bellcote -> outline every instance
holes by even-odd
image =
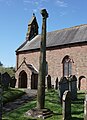
[[[26,40],[30,41],[31,40],[37,35],[38,35],[38,25],[34,12],[31,20],[28,24],[28,31],[26,35]]]

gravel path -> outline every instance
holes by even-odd
[[[24,90],[26,93],[26,94],[22,96],[18,99],[17,98],[14,102],[10,102],[4,105],[3,108],[3,112],[9,112],[19,107],[23,104],[28,102],[34,99],[37,95],[37,90],[24,89]]]

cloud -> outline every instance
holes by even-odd
[[[24,0],[23,2],[27,4],[28,3],[32,3],[32,1],[28,0]]]
[[[27,11],[29,9],[25,8],[24,7],[24,11]]]
[[[3,0],[0,0],[1,3]]]
[[[56,2],[59,7],[68,7],[68,4],[66,3],[62,0],[57,0]]]
[[[68,13],[64,11],[65,12],[60,12],[60,15],[61,17],[66,15]]]
[[[33,13],[36,13],[37,11],[37,9],[33,9]]]
[[[24,10],[29,9],[28,3],[29,4],[32,6],[33,13],[34,11],[35,13],[40,10],[44,7],[44,4],[42,4],[48,2],[48,0],[32,0],[34,1],[30,0],[23,0],[24,4]]]
[[[41,2],[48,2],[48,0],[41,0]]]
[[[0,0],[0,3],[7,4],[5,5],[9,6],[13,5],[14,1],[12,0]]]
[[[6,3],[9,7],[10,6],[12,5],[12,0],[7,0]]]

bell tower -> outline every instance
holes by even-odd
[[[34,12],[31,20],[28,24],[28,30],[26,35],[26,39],[27,41],[31,41],[37,34],[38,36],[38,25]]]

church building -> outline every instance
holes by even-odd
[[[77,82],[80,90],[86,90],[87,88],[87,24],[83,24],[83,25],[74,26],[74,27],[67,28],[60,30],[53,31],[51,32],[47,32],[46,41],[46,58],[48,71],[47,74],[51,76],[51,80],[53,86],[54,85],[57,78],[58,78],[59,81],[62,76],[63,76],[67,77],[71,75],[75,75],[76,76],[78,81]],[[38,24],[35,15],[33,14],[32,18],[28,25],[28,30],[26,35],[26,39],[22,45],[16,50],[16,71],[15,76],[17,80],[16,87],[22,88],[37,89],[38,77],[39,65],[40,47],[41,36],[42,35],[38,34]]]

